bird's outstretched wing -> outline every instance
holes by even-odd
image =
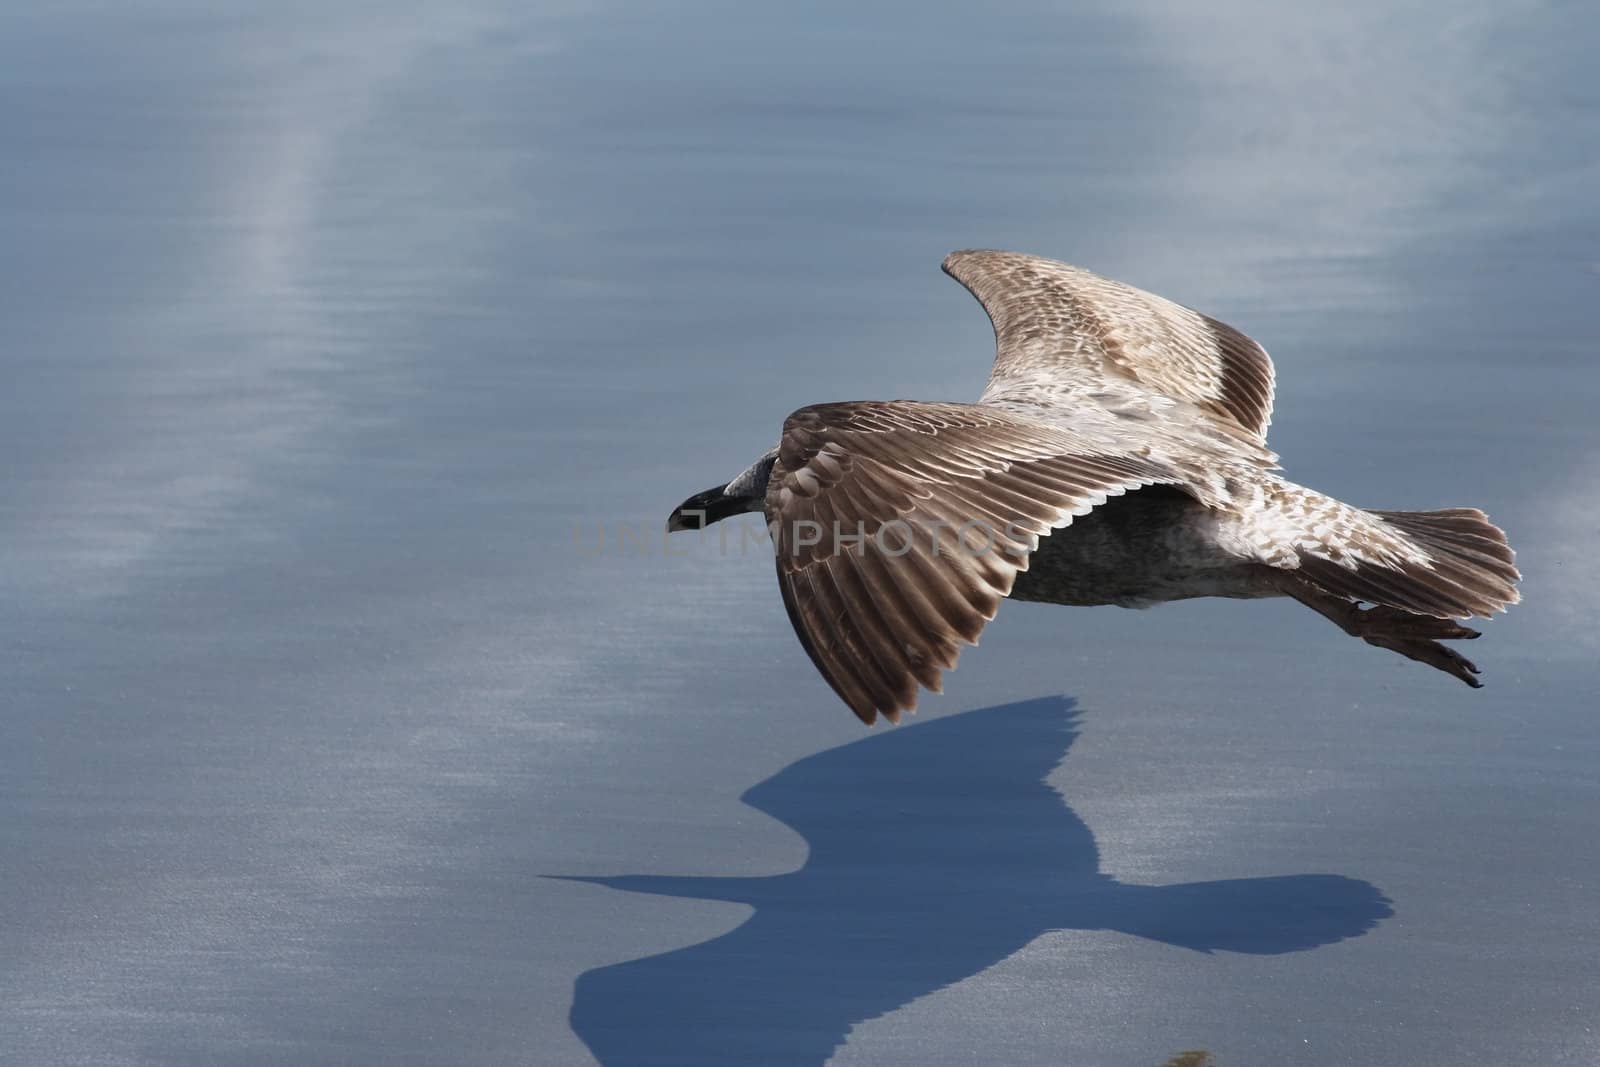
[[[983,401],[1017,399],[1036,403],[1067,385],[1080,387],[1066,392],[1090,391],[1117,377],[1134,380],[1152,392],[1193,404],[1214,418],[1231,423],[1264,442],[1273,404],[1274,370],[1268,354],[1257,342],[1226,324],[1155,295],[1060,262],[1012,252],[975,250],[954,252],[944,260],[943,269],[974,294],[989,315],[996,335],[997,357]]]
[[[974,644],[1040,539],[1113,496],[1147,484],[1184,484],[1182,475],[1147,457],[1108,454],[1069,429],[983,405],[937,404],[896,401],[825,404],[800,409],[787,419],[765,501],[783,599],[799,638],[824,678],[861,719],[870,724],[880,712],[892,720],[915,706],[918,684],[938,692],[941,671],[955,667],[961,643]]]

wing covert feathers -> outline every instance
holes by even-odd
[[[983,400],[1016,399],[1038,401],[1054,394],[1091,391],[1118,377],[1136,382],[1152,392],[1195,405],[1213,418],[1237,426],[1264,442],[1273,407],[1274,366],[1262,346],[1231,326],[1155,295],[1057,261],[1012,252],[973,250],[954,252],[944,260],[943,269],[968,289],[988,313],[996,336],[996,361]]]
[[[893,721],[916,704],[918,686],[939,691],[941,671],[955,667],[962,644],[975,644],[1041,537],[1113,496],[1155,482],[1181,484],[1180,476],[1149,459],[1101,454],[1068,429],[983,406],[895,401],[828,404],[800,409],[787,419],[766,500],[767,519],[773,530],[778,581],[789,617],[806,651],[827,682],[865,723],[882,713]]]

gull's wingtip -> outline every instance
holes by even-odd
[[[983,249],[959,249],[949,253],[943,260],[940,266],[943,272],[953,277],[958,277],[957,268],[965,260],[978,255],[992,254],[993,250]]]

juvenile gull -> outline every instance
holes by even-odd
[[[668,530],[698,529],[732,515],[764,511],[774,540],[780,591],[798,638],[829,685],[866,724],[914,708],[919,685],[938,692],[963,643],[974,644],[1004,597],[1061,604],[1139,607],[1194,597],[1293,597],[1355,636],[1479,686],[1478,667],[1439,640],[1476,638],[1458,619],[1491,615],[1519,599],[1514,555],[1503,534],[1480,510],[1384,511],[1359,509],[1282,478],[1265,440],[1273,403],[1274,367],[1262,346],[1228,325],[1149,293],[1056,261],[1003,251],[959,251],[946,258],[942,268],[976,296],[993,324],[998,354],[978,404],[859,401],[804,406],[786,419],[779,444],[731,482],[691,497],[669,516]]]

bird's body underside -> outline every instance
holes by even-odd
[[[1253,561],[1242,560],[1219,545],[1219,527],[1228,519],[1182,491],[1168,486],[1149,486],[1111,499],[1042,539],[1029,558],[1029,569],[1018,574],[1009,595],[1011,599],[1075,606],[1111,605],[1140,609],[1164,602],[1201,597],[1250,598],[1280,594],[1263,568]]]
[[[1364,511],[1281,478],[1265,440],[1273,393],[1273,366],[1262,347],[1229,326],[1141,291],[1053,261],[1003,252],[961,252],[948,257],[944,268],[978,297],[995,327],[998,358],[978,404],[861,401],[811,406],[789,416],[779,446],[728,486],[691,498],[668,522],[675,529],[745,510],[763,510],[773,531],[780,589],[797,634],[824,678],[866,723],[914,707],[918,686],[934,689],[1006,597],[1062,604],[1140,607],[1184,598],[1292,596],[1368,642],[1424,662],[1476,686],[1476,667],[1438,641],[1477,636],[1451,620],[1492,613],[1517,600],[1514,559],[1502,533],[1474,508],[1417,513]]]

